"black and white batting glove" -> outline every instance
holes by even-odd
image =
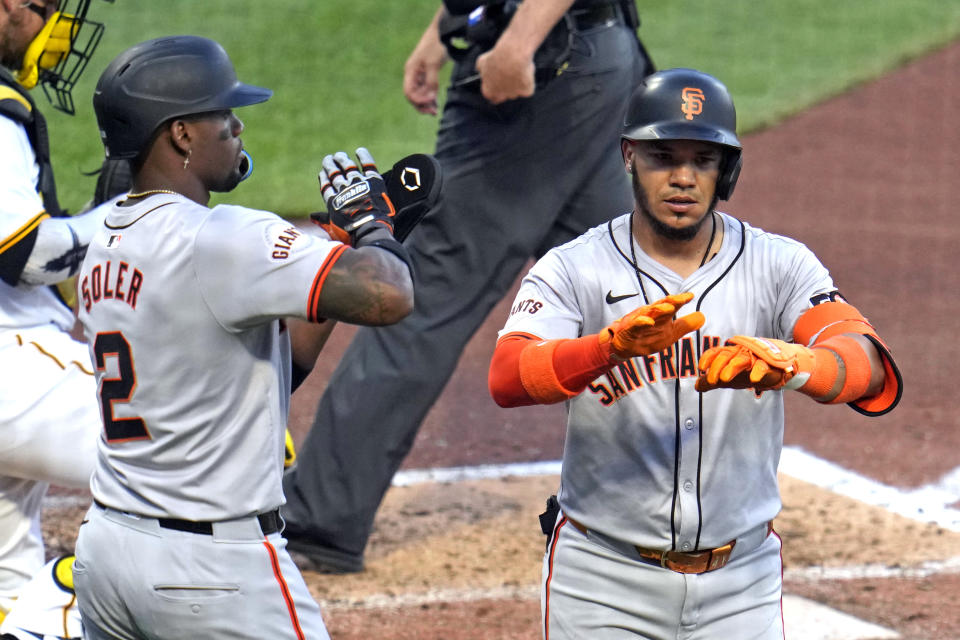
[[[360,167],[343,151],[324,157],[318,177],[322,196],[327,205],[327,212],[311,216],[334,238],[355,247],[364,235],[382,226],[392,234],[396,210],[388,194],[385,182],[378,172],[372,156],[368,150],[362,147],[355,150]]]
[[[418,153],[404,157],[382,174],[388,193],[396,210],[394,221],[394,237],[401,243],[433,208],[438,200],[442,184],[442,172],[440,164],[432,155]]]

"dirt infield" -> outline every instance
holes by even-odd
[[[887,486],[908,490],[938,482],[960,466],[960,431],[953,397],[951,364],[960,361],[960,343],[951,335],[960,314],[960,271],[954,267],[960,241],[955,188],[960,153],[960,43],[955,43],[891,74],[824,103],[769,130],[745,138],[744,172],[727,211],[759,227],[796,237],[812,248],[830,269],[840,289],[870,319],[891,346],[906,381],[901,407],[887,416],[869,419],[844,408],[820,407],[796,394],[789,397],[786,442]],[[430,640],[538,639],[539,572],[543,543],[536,518],[558,478],[546,477],[393,487],[378,516],[363,575],[329,576],[304,572],[336,640],[379,638]],[[960,589],[960,533],[901,517],[782,475],[784,509],[775,526],[784,540],[785,592],[802,595],[896,631],[908,640],[960,638],[960,615],[955,602]],[[560,459],[563,439],[563,416],[559,406],[501,410],[488,399],[486,373],[496,334],[510,305],[505,299],[471,341],[442,398],[428,416],[405,468],[420,468]],[[353,331],[338,327],[318,369],[294,398],[291,428],[298,443],[309,428],[316,401]],[[45,528],[53,552],[71,547],[80,509],[48,507]]]
[[[545,540],[536,523],[545,496],[556,490],[557,475],[528,478],[505,478],[391,488],[378,515],[364,573],[348,575],[304,574],[314,596],[321,604],[334,640],[385,638],[400,640],[534,640],[539,637],[539,575]],[[960,626],[953,611],[960,575],[952,574],[909,579],[824,580],[809,572],[813,566],[828,571],[890,562],[902,567],[920,567],[960,557],[960,534],[929,524],[921,524],[782,475],[781,486],[785,507],[775,524],[784,541],[785,592],[804,595],[919,638],[960,637]],[[82,516],[81,507],[48,510],[47,521],[59,523],[47,540],[51,548],[70,548],[74,540],[64,530],[74,531]]]

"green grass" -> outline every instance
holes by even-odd
[[[383,169],[410,152],[432,151],[438,119],[416,113],[402,95],[402,66],[440,0],[286,0],[280,3],[245,0],[119,0],[113,4],[93,2],[91,15],[107,24],[104,40],[74,93],[78,114],[71,118],[51,109],[37,90],[37,99],[49,119],[61,203],[74,211],[92,195],[95,179],[80,173],[97,168],[103,155],[89,98],[101,70],[119,52],[138,41],[183,32],[218,39],[232,57],[242,81],[272,88],[276,94],[268,103],[237,110],[246,127],[243,141],[255,159],[256,173],[232,193],[216,196],[213,202],[237,202],[294,218],[321,207],[315,177],[323,154],[367,145]],[[642,36],[658,67],[690,66],[715,74],[729,86],[737,103],[741,135],[766,126],[960,37],[960,1],[928,0],[641,0]]]

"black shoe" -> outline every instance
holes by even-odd
[[[287,549],[295,563],[302,571],[310,571],[327,574],[342,574],[359,573],[364,570],[363,556],[350,553],[322,545],[306,536],[302,536],[285,530],[284,535],[287,541]]]

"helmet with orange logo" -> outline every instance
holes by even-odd
[[[716,196],[722,200],[728,200],[732,194],[740,172],[742,146],[736,135],[736,114],[732,98],[724,85],[711,75],[693,69],[677,68],[657,72],[646,77],[634,91],[627,107],[621,138],[629,141],[650,140],[695,140],[713,143],[723,147],[724,153],[716,188]]]

